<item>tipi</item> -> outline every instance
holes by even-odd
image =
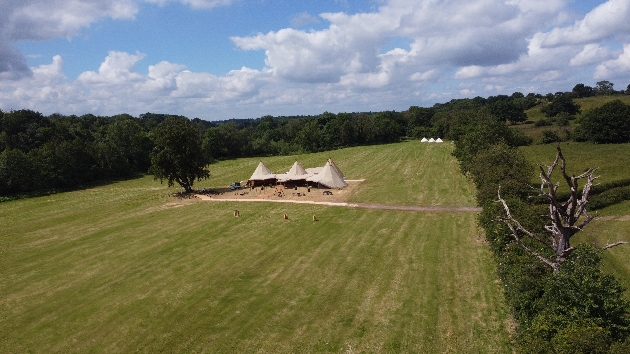
[[[338,169],[334,168],[330,161],[328,161],[321,171],[316,175],[307,178],[307,181],[314,182],[319,184],[328,188],[343,188],[347,186],[347,184]]]
[[[438,143],[440,143],[444,141],[440,138],[439,138],[434,141]]]
[[[428,139],[425,137],[424,136],[421,140],[421,142],[428,142]]]
[[[430,143],[434,142],[436,141],[432,138],[431,138],[427,141]]]
[[[309,175],[302,165],[297,161],[296,160],[292,167],[287,174],[277,175],[278,180],[281,181],[291,181],[306,180],[306,179]]]
[[[263,184],[265,181],[270,182],[275,182],[277,176],[270,171],[264,164],[261,160],[256,169],[248,181],[248,184],[252,185]]]

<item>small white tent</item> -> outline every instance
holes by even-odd
[[[421,142],[428,142],[428,139],[425,137],[424,136],[421,140]]]
[[[440,143],[444,141],[440,138],[439,138],[434,141]]]
[[[340,174],[340,171],[334,167],[329,160],[319,173],[308,178],[307,177],[307,181],[314,182],[324,186],[328,188],[343,188],[347,186],[347,184],[344,179]]]
[[[436,141],[432,138],[431,138],[427,141],[430,143],[434,142]]]

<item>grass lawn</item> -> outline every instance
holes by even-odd
[[[215,188],[228,186],[233,181],[247,180],[251,176],[260,160],[275,173],[283,173],[289,170],[297,159],[305,168],[323,166],[328,158],[332,158],[347,179],[365,179],[353,192],[348,202],[372,203],[394,205],[443,206],[477,206],[474,197],[474,185],[458,172],[458,162],[450,155],[454,147],[450,142],[442,143],[420,143],[417,139],[396,144],[355,147],[326,152],[293,156],[281,156],[241,159],[226,161],[209,166],[213,177],[208,181],[200,182],[199,186]]]
[[[445,352],[510,353],[507,311],[488,250],[472,213],[444,213],[365,210],[335,207],[268,203],[204,202],[170,197],[175,190],[145,177],[72,192],[0,203],[0,352],[226,352]],[[428,146],[410,142],[383,146],[346,149],[320,154],[262,159],[276,173],[288,168],[296,158],[307,167],[322,165],[330,155],[349,178],[367,178],[352,199],[371,203],[442,205],[472,205],[472,186],[460,176],[448,144]],[[243,159],[212,164],[213,179],[199,186],[220,186],[249,177],[258,159]],[[231,216],[236,207],[241,211],[241,218]],[[397,191],[404,182],[406,193]],[[281,219],[288,212],[290,220]],[[398,172],[382,175],[387,170]]]
[[[598,168],[596,175],[600,176],[596,183],[605,183],[617,180],[630,178],[630,144],[600,144],[586,143],[566,142],[560,144],[564,156],[567,162],[567,171],[572,174],[580,174],[588,168]],[[550,165],[555,160],[557,144],[549,144],[547,145],[534,145],[521,148],[528,160],[534,163]],[[536,183],[541,182],[536,176]]]
[[[626,201],[597,211],[597,218],[582,232],[576,235],[576,242],[590,243],[600,247],[618,241],[623,241],[630,242],[630,201]],[[604,269],[618,278],[626,288],[626,296],[630,299],[630,264],[628,260],[630,256],[630,244],[617,246],[608,250],[603,251]]]

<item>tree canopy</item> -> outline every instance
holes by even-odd
[[[155,145],[151,154],[151,166],[149,170],[159,181],[167,180],[169,186],[173,186],[175,182],[180,185],[187,192],[191,192],[194,181],[209,178],[210,174],[206,167],[208,161],[202,152],[201,140],[197,131],[189,119],[174,116],[168,118],[159,124],[153,132],[153,136]]]
[[[619,100],[614,100],[603,105],[603,106],[587,111],[581,119],[581,125],[580,132],[583,139],[599,143],[625,143],[630,142],[630,105],[625,104]]]

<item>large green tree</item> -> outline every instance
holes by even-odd
[[[186,118],[172,116],[168,118],[159,124],[153,131],[153,135],[155,146],[151,154],[151,166],[149,170],[160,182],[167,180],[169,186],[173,186],[175,182],[180,185],[187,192],[191,192],[194,181],[209,178],[210,174],[206,167],[207,161],[203,153],[201,143],[201,139],[197,131],[191,122]]]
[[[580,106],[574,102],[570,96],[566,94],[558,94],[560,95],[555,95],[549,104],[540,110],[549,118],[554,117],[564,112],[569,114],[573,116],[580,113]]]
[[[581,119],[581,133],[584,139],[599,143],[625,143],[630,142],[630,105],[625,104],[619,100],[615,100],[605,104],[600,107],[587,111]]]

